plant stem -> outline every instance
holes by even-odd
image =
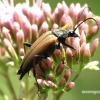
[[[53,94],[54,96],[53,100],[60,100],[61,97],[63,93],[62,91],[58,92]]]
[[[4,100],[8,100],[9,99],[7,95],[0,89],[0,95],[3,99]]]
[[[45,99],[44,95],[40,95],[40,97],[39,95],[37,100],[45,100]]]
[[[12,95],[13,100],[17,100],[17,97],[15,92],[11,81],[9,77],[8,73],[3,73],[2,75],[5,77],[8,87]]]
[[[29,100],[29,92],[28,88],[29,88],[28,76],[26,76],[24,81],[25,83],[25,96],[26,100]]]
[[[80,67],[78,71],[72,80],[73,83],[76,79],[77,79],[81,72],[81,71]]]
[[[30,91],[30,100],[34,100],[35,97],[38,91],[37,87],[36,86],[35,84],[32,89]]]

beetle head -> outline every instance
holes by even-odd
[[[79,37],[78,33],[77,35],[76,32],[74,30],[70,30],[68,34],[68,37]]]

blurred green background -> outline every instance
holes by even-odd
[[[95,90],[100,91],[100,71],[94,71],[90,70],[86,69],[88,70],[84,70],[75,82],[76,84],[75,88],[70,91],[71,92],[65,93],[64,94],[61,99],[62,100],[100,100],[100,93],[98,94],[82,94],[82,91],[85,90],[90,91],[88,90],[97,91]],[[65,1],[68,6],[72,3],[81,3],[79,4],[83,5],[87,3],[90,8],[91,6],[92,11],[95,15],[99,15],[100,17],[100,1],[98,0],[99,1],[93,0],[65,0]],[[56,6],[58,2],[62,2],[62,0],[44,0],[45,3],[50,3],[51,8],[52,6],[52,12]],[[90,60],[93,61],[91,60],[96,60],[100,61],[100,55],[99,57],[100,51],[99,52],[100,47],[100,45],[96,53],[95,52],[95,56]],[[18,88],[19,84],[19,80],[13,80],[16,79],[17,79],[17,74],[16,76],[14,75],[12,75],[11,78],[13,78],[12,82],[13,81],[15,84],[14,83],[15,88],[17,86]],[[9,92],[3,84],[5,83],[3,83],[3,79],[4,78],[0,77],[0,87],[1,87],[6,90],[6,94],[9,94]],[[21,3],[25,1],[26,0],[15,0],[14,2],[16,3],[21,2]],[[50,93],[48,100],[51,100],[52,95]],[[99,39],[100,35],[100,30],[99,33],[96,37],[98,37]],[[100,63],[98,66],[100,67]],[[0,100],[2,100],[1,97]],[[18,93],[18,90],[17,91]]]

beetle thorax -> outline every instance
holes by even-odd
[[[56,29],[58,30],[52,30],[52,34],[53,34],[57,37],[64,36],[64,35],[68,36],[69,31],[60,29]]]

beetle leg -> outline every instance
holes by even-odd
[[[60,42],[57,43],[59,44],[56,44],[57,49],[61,49],[60,44]]]
[[[64,45],[70,48],[75,50],[74,47],[71,46],[65,43],[66,37],[65,39],[64,34],[62,34],[62,35],[58,37],[58,41]],[[59,44],[59,43],[58,42],[58,44]]]
[[[35,67],[33,67],[33,75],[35,78],[36,83],[37,85],[38,91],[39,93],[39,84],[37,82],[36,71],[35,72]],[[36,59],[33,60],[33,65],[35,66]]]
[[[45,58],[49,57],[48,53],[45,52],[45,53],[39,55],[35,55],[35,58],[37,58],[37,60],[47,59]]]
[[[45,59],[50,56],[46,53],[41,54],[43,55],[35,55],[35,63],[37,64],[41,61],[43,60],[41,59]],[[44,72],[45,72],[43,68],[41,66],[40,68],[44,74]]]
[[[24,42],[23,44],[28,47],[31,47],[32,44],[28,43],[29,42]]]
[[[26,55],[26,51],[25,46],[30,47],[31,47],[32,44],[31,44],[27,42],[22,43],[24,44],[24,51]]]
[[[36,64],[40,63],[38,62],[42,60],[43,59],[44,59],[48,57],[48,54],[46,53],[44,53],[40,55],[35,55],[34,63]],[[33,74],[35,78],[38,90],[39,93],[40,89],[38,82],[37,84],[37,79],[36,74],[35,67],[33,67]],[[41,67],[40,68],[43,73],[45,73],[44,69]]]
[[[35,58],[38,60],[42,60],[44,57],[45,59],[44,55],[35,55]]]
[[[66,46],[74,50],[75,50],[74,47],[71,46],[65,43],[65,41],[62,41],[61,43]]]
[[[63,43],[64,45],[74,50],[75,50],[75,48],[65,43]]]
[[[48,57],[47,53],[45,53],[41,55],[35,55],[35,64],[37,64],[41,61],[43,60],[41,59],[46,59]],[[39,68],[43,71],[44,72],[43,68]]]
[[[61,51],[62,47],[60,44],[60,42],[59,42],[54,45],[55,47],[55,49],[60,49]]]

